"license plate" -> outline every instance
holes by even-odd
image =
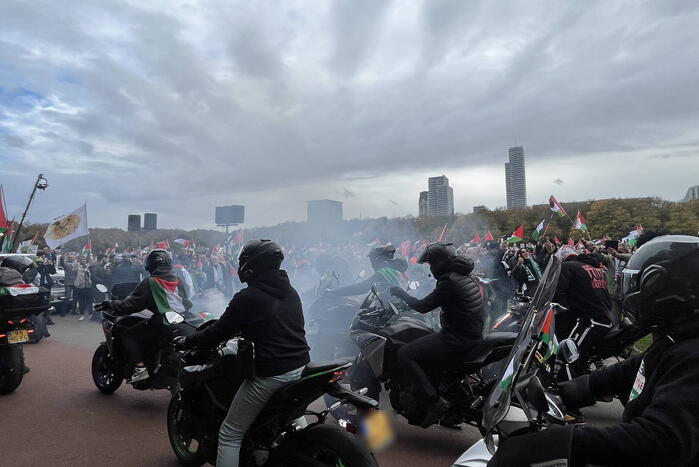
[[[382,449],[392,442],[394,438],[394,433],[389,419],[384,411],[374,411],[362,420],[362,432],[371,451],[377,451]]]
[[[11,344],[21,343],[29,341],[29,336],[27,330],[15,330],[9,331],[8,338],[8,343]]]

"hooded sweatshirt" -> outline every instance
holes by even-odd
[[[433,271],[437,281],[435,290],[421,300],[412,297],[405,293],[400,296],[410,307],[421,313],[426,313],[441,306],[441,333],[447,343],[456,346],[471,346],[474,341],[482,340],[483,322],[483,303],[477,278],[472,274],[474,263],[470,258],[460,257],[454,257],[438,271]]]
[[[610,321],[611,300],[607,288],[606,272],[601,268],[599,261],[590,255],[569,256],[561,265],[561,270],[556,291],[555,301],[568,308],[575,314],[590,319],[606,321]]]
[[[297,292],[290,284],[286,271],[280,270],[262,272],[248,281],[248,287],[235,294],[222,316],[212,325],[187,338],[187,346],[196,347],[211,347],[238,334],[255,344],[255,369],[258,376],[266,377],[280,375],[303,366],[309,363],[309,348],[306,341],[304,327],[304,320],[301,302]]]

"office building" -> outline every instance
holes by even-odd
[[[525,168],[524,151],[522,146],[518,146],[509,149],[509,161],[505,165],[506,187],[507,209],[525,208],[527,206],[526,193],[526,179]]]
[[[687,202],[699,199],[699,185],[694,185],[689,188],[683,200],[681,201],[686,202]]]
[[[141,216],[139,215],[128,215],[128,231],[131,232],[139,232],[141,229]]]
[[[152,231],[157,230],[157,214],[155,213],[145,213],[144,216],[143,230],[146,231]]]
[[[419,217],[426,217],[428,212],[428,192],[426,191],[422,191],[419,195]]]
[[[343,219],[343,203],[341,202],[326,199],[324,200],[313,200],[307,202],[307,219],[309,224],[320,226],[334,225],[340,223]]]
[[[436,177],[432,177],[428,179],[428,189],[427,216],[435,216],[454,215],[453,190],[449,185],[449,181],[447,177],[443,175]]]

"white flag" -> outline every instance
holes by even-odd
[[[53,249],[75,238],[88,235],[87,213],[86,204],[69,214],[59,219],[50,224],[44,236],[47,246]]]

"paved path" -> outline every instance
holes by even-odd
[[[62,466],[178,466],[168,441],[165,420],[169,395],[167,391],[137,391],[124,384],[114,395],[103,395],[97,391],[91,379],[90,364],[93,350],[102,339],[99,323],[79,321],[72,317],[55,318],[56,326],[49,327],[53,336],[37,344],[24,346],[27,363],[31,370],[15,393],[0,398],[2,460],[0,464],[18,467],[43,465]],[[405,467],[410,466],[447,467],[471,444],[479,438],[477,431],[470,429],[459,431],[436,428],[426,430],[396,423],[397,441],[377,456],[381,467]],[[621,414],[618,406],[606,404],[586,413],[603,423],[612,421]]]

